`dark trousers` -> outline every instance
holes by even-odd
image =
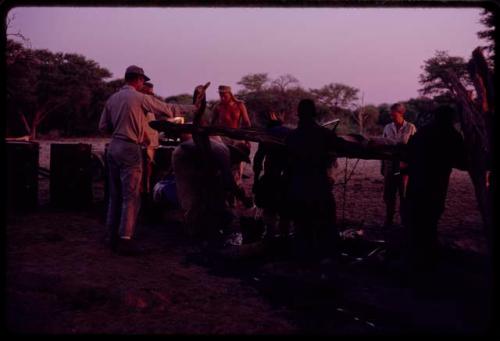
[[[296,231],[295,235],[296,245],[295,249],[298,257],[305,259],[321,258],[335,255],[338,250],[338,242],[339,238],[336,223],[336,207],[333,195],[319,199],[321,200],[295,201],[291,203],[291,216],[295,226]]]
[[[429,201],[422,198],[418,201],[408,197],[407,204],[408,205],[407,212],[408,212],[406,225],[408,228],[408,248],[410,265],[414,271],[420,271],[428,269],[433,267],[437,261],[438,239],[437,230],[440,217],[443,211],[440,205],[432,205]]]
[[[397,194],[399,194],[400,204],[400,216],[403,223],[404,217],[405,207],[405,191],[407,176],[398,174],[400,175],[386,175],[384,178],[384,201],[386,205],[386,213],[385,224],[392,224],[394,215],[396,211],[396,206]]]

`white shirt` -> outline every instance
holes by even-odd
[[[407,144],[409,139],[412,135],[416,133],[416,129],[415,125],[407,121],[403,121],[403,125],[398,129],[394,122],[386,125],[384,128],[382,136],[391,140],[395,144],[400,143]]]

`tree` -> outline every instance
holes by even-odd
[[[445,105],[455,106],[454,100],[448,95],[440,95],[433,98],[425,97],[412,98],[404,102],[406,108],[405,119],[415,124],[418,129],[426,125],[432,121],[433,117],[432,112],[440,105]]]
[[[297,87],[299,86],[299,82],[297,78],[290,74],[286,74],[280,76],[276,79],[272,81],[272,87],[277,90],[284,93],[287,90],[292,87]]]
[[[481,15],[480,23],[485,26],[485,30],[478,32],[477,35],[480,39],[484,39],[489,45],[484,46],[485,50],[488,54],[488,59],[489,65],[492,69],[494,67],[495,49],[495,24],[498,20],[496,12],[484,9]]]
[[[192,104],[193,102],[193,95],[192,95],[185,93],[183,94],[181,94],[167,97],[166,99],[165,97],[165,102],[169,103],[184,104]]]
[[[239,82],[237,82],[237,84],[242,85],[244,89],[241,91],[246,92],[255,92],[262,91],[265,87],[265,86],[267,82],[268,84],[269,80],[267,73],[258,73],[254,74],[250,74],[243,76]]]
[[[36,138],[39,126],[46,123],[47,127],[63,130],[68,134],[73,131],[75,124],[81,124],[89,126],[89,119],[96,113],[89,108],[99,111],[96,107],[96,100],[102,99],[102,92],[106,90],[104,79],[110,77],[111,73],[106,69],[102,68],[95,62],[77,54],[53,53],[47,50],[34,50],[26,48],[14,41],[8,40],[7,45],[7,107],[12,111],[11,115],[17,115],[29,126],[31,138]]]
[[[7,115],[7,131],[13,135],[27,135],[31,134],[31,129],[26,117],[36,99],[36,86],[38,75],[37,61],[29,50],[25,49],[21,44],[10,39],[6,41],[6,93]]]
[[[319,89],[310,89],[311,94],[313,95],[316,101],[320,104],[324,105],[334,111],[338,111],[339,108],[347,109],[351,107],[358,98],[359,89],[355,88],[339,83],[331,83],[326,85]]]
[[[422,65],[423,72],[419,77],[419,82],[423,87],[419,91],[421,95],[437,95],[450,94],[451,96],[455,96],[454,89],[447,79],[448,78],[442,76],[450,71],[456,74],[460,81],[469,89],[471,84],[467,71],[465,59],[461,57],[451,56],[450,57],[446,51],[436,51],[435,56],[425,61],[423,67]]]
[[[185,94],[181,94],[172,96],[165,98],[165,102],[169,103],[182,104],[192,104],[193,102],[193,96],[192,94],[184,93]],[[186,122],[192,122],[194,118],[194,113],[189,112],[185,118]]]
[[[370,133],[378,132],[379,129],[375,127],[379,117],[379,111],[377,107],[373,105],[365,105],[361,106],[352,112],[352,116],[351,117],[356,124],[359,128],[359,134],[363,134],[367,132],[372,132]]]

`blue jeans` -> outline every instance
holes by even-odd
[[[107,153],[107,158],[109,173],[109,203],[106,224],[110,231],[118,231],[119,236],[123,238],[133,238],[141,202],[140,200],[142,173],[142,155],[140,145],[133,143],[115,139],[112,140],[109,145]]]

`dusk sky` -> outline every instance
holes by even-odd
[[[14,8],[8,15],[15,16],[9,31],[13,33],[19,31],[30,40],[32,48],[81,54],[95,61],[112,72],[114,78],[122,77],[126,66],[133,64],[141,66],[154,84],[156,93],[162,96],[191,93],[196,85],[211,81],[212,85],[208,90],[208,99],[217,98],[217,86],[222,83],[232,86],[235,92],[240,88],[236,83],[245,75],[251,73],[268,73],[271,79],[287,73],[294,75],[304,88],[318,88],[329,83],[342,83],[358,88],[364,95],[365,104],[390,103],[418,96],[418,78],[424,60],[433,56],[436,50],[446,50],[452,55],[468,58],[474,48],[485,43],[477,38],[476,33],[485,28],[479,23],[481,8],[414,8],[410,9],[368,8],[162,8],[46,8]]]

